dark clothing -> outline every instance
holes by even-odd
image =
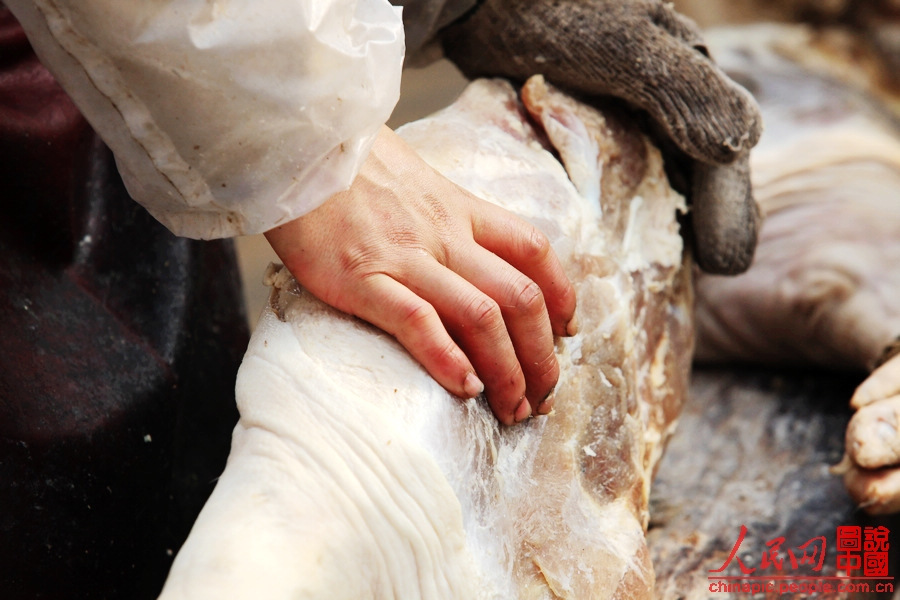
[[[0,333],[0,584],[3,599],[156,598],[173,557],[223,468],[237,414],[234,401],[234,377],[248,338],[233,247],[229,241],[199,242],[175,237],[127,196],[110,153],[47,71],[40,65],[14,18],[0,5]]]

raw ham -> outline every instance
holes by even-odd
[[[271,300],[252,338],[236,383],[240,417],[227,467],[173,566],[161,598],[329,598],[523,598],[651,598],[655,579],[645,541],[650,481],[663,447],[674,426],[686,392],[693,340],[689,270],[685,269],[676,216],[685,203],[668,185],[658,151],[624,120],[577,103],[535,78],[518,95],[507,82],[482,80],[472,83],[454,105],[431,117],[405,126],[400,133],[429,163],[461,186],[532,221],[548,235],[577,289],[581,333],[556,344],[561,371],[553,413],[513,427],[499,426],[483,399],[463,401],[446,393],[390,336],[321,303],[299,288],[284,268],[270,268]]]

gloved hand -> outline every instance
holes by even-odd
[[[559,87],[581,95],[614,96],[649,114],[659,132],[675,145],[678,163],[688,158],[689,189],[684,190],[692,201],[692,232],[695,258],[700,267],[710,273],[735,274],[748,269],[756,246],[759,215],[749,186],[749,149],[756,144],[761,132],[761,119],[755,102],[749,93],[729,79],[709,57],[697,27],[661,0],[484,0],[467,15],[443,30],[440,35],[445,54],[469,77],[498,76],[521,80],[539,73]]]

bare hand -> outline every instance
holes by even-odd
[[[844,480],[850,494],[858,505],[872,515],[900,512],[900,353],[888,360],[871,374],[857,389],[851,401],[851,407],[858,410],[848,425],[845,444],[846,454],[844,461],[835,471],[844,472]]]
[[[430,168],[398,137],[385,126],[350,190],[336,195],[314,211],[290,223],[267,232],[268,241],[297,280],[312,293],[330,305],[361,318],[391,334],[450,392],[461,397],[473,397],[483,390],[497,418],[505,424],[521,421],[534,413],[548,413],[551,407],[550,395],[560,375],[552,336],[574,333],[575,293],[546,237],[534,227],[506,211],[471,195]]]

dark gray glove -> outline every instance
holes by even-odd
[[[709,57],[696,25],[659,0],[483,0],[466,16],[440,32],[445,54],[469,77],[498,76],[521,80],[540,73],[555,85],[584,96],[614,96],[647,113],[656,124],[655,128],[689,159],[689,194],[692,204],[692,231],[695,258],[702,269],[711,273],[734,274],[748,269],[756,246],[759,217],[749,183],[749,150],[758,140],[762,127],[757,105],[748,92],[729,79]]]

